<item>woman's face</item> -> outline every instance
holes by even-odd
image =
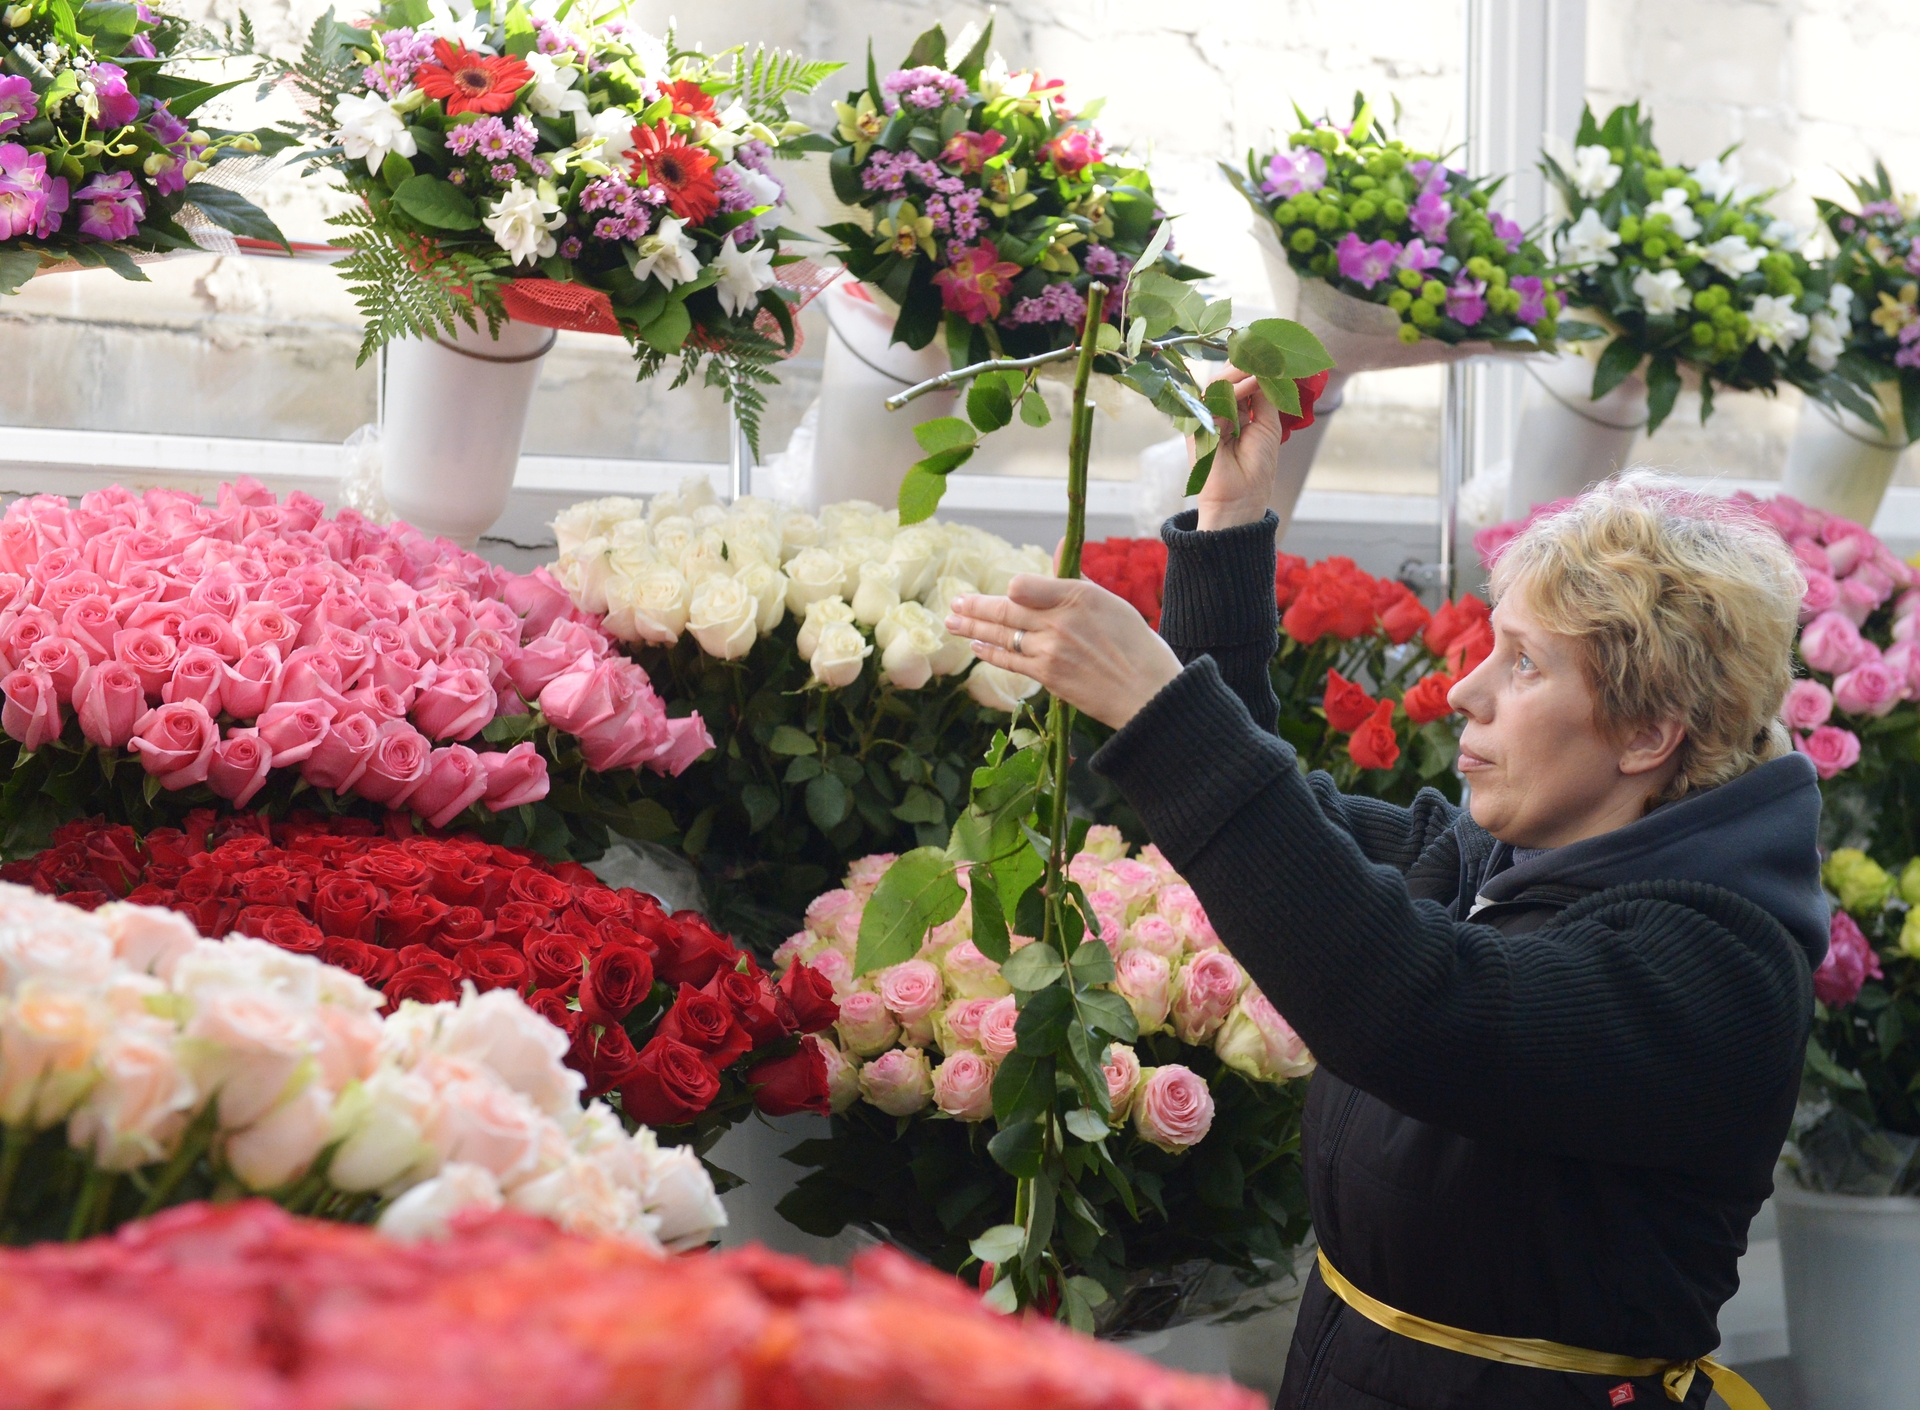
[[[1523,582],[1506,593],[1492,615],[1496,647],[1483,663],[1453,687],[1448,701],[1467,716],[1458,765],[1471,791],[1470,810],[1475,822],[1499,839],[1522,848],[1556,847],[1623,826],[1643,815],[1647,800],[1666,786],[1677,766],[1672,756],[1682,737],[1677,726],[1649,727],[1624,741],[1606,738],[1596,724],[1594,695],[1584,675],[1574,637],[1547,631],[1533,615]]]

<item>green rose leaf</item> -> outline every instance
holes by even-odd
[[[992,1089],[994,1115],[998,1122],[1007,1126],[1024,1113],[1043,1112],[1052,1108],[1055,1091],[1054,1063],[1048,1057],[1034,1058],[1016,1051],[1005,1058],[995,1076]]]
[[[1026,1230],[1019,1224],[1002,1224],[990,1228],[972,1240],[969,1247],[974,1256],[984,1263],[999,1265],[1007,1262],[1020,1253],[1026,1242]]]
[[[447,230],[471,230],[480,228],[481,224],[472,201],[460,190],[444,180],[422,172],[402,183],[394,192],[394,201],[406,213],[425,225]],[[193,187],[188,188],[189,198],[193,198]]]
[[[1013,954],[1002,968],[1002,975],[1013,988],[1029,991],[1038,991],[1055,982],[1066,971],[1060,955],[1051,945],[1036,942]]]
[[[1010,956],[1010,935],[998,888],[999,882],[991,866],[983,863],[973,867],[970,873],[973,929],[972,942],[985,956],[1003,965]]]
[[[978,440],[975,430],[968,422],[957,417],[940,417],[915,425],[913,429],[916,440],[930,456],[952,449],[974,446]]]
[[[1031,1179],[1040,1173],[1044,1152],[1044,1133],[1038,1121],[1027,1120],[1001,1129],[989,1142],[989,1153],[1001,1167],[1016,1178]]]
[[[946,487],[945,475],[926,470],[923,462],[912,466],[903,478],[898,496],[900,522],[903,526],[924,521],[932,516],[938,508]]]
[[[1051,414],[1042,395],[1036,390],[1029,389],[1020,399],[1020,416],[1023,423],[1036,428],[1047,426],[1051,418]],[[1915,396],[1914,405],[1920,405],[1920,396]]]
[[[1113,982],[1117,975],[1111,953],[1104,943],[1087,943],[1076,948],[1068,964],[1077,986],[1086,987]]]
[[[1018,1050],[1033,1056],[1044,1056],[1053,1052],[1066,1037],[1068,1028],[1074,1017],[1073,996],[1065,989],[1056,985],[1043,988],[1033,994],[1019,1014],[1016,1024]]]
[[[1086,1107],[1077,1107],[1066,1116],[1065,1124],[1068,1131],[1082,1141],[1093,1144],[1105,1139],[1113,1133],[1109,1123],[1100,1113]]]
[[[1010,424],[1013,414],[1012,398],[1005,379],[1000,374],[986,374],[976,379],[968,394],[967,401],[968,418],[982,435],[994,432]]]
[[[803,731],[791,725],[782,724],[774,730],[768,742],[768,747],[771,752],[779,755],[798,756],[815,754],[817,746],[815,740]]]
[[[692,319],[683,302],[671,298],[658,315],[640,331],[640,338],[657,351],[670,354],[679,350],[692,330]]]
[[[904,854],[887,870],[866,905],[858,937],[855,968],[857,976],[912,959],[927,931],[956,915],[967,897],[956,880],[956,868],[940,848],[923,847]],[[838,780],[826,776],[809,785],[810,803],[812,788],[828,781],[845,793]]]
[[[1131,1043],[1138,1038],[1137,1019],[1124,997],[1109,990],[1095,990],[1081,993],[1077,1000],[1084,1020],[1116,1041]],[[1104,1059],[1104,1047],[1099,1055]]]
[[[815,778],[808,783],[806,790],[806,806],[809,817],[822,831],[830,831],[846,817],[852,801],[845,784],[835,775],[828,773]]]
[[[199,208],[215,224],[237,235],[277,244],[291,252],[287,238],[278,227],[257,205],[238,193],[203,181],[196,181],[185,187],[185,198]]]

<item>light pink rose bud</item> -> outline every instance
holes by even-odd
[[[1193,951],[1218,947],[1220,942],[1209,921],[1204,908],[1190,886],[1183,883],[1168,886],[1159,893],[1156,910],[1167,918],[1181,936],[1188,950]]]
[[[531,741],[525,741],[506,751],[483,752],[478,756],[487,776],[487,788],[483,798],[489,810],[496,812],[541,800],[549,793],[548,765]]]
[[[1904,685],[1906,699],[1920,698],[1920,645],[1911,640],[1896,642],[1883,653],[1882,662]]]
[[[843,1046],[861,1058],[869,1058],[893,1047],[900,1035],[899,1026],[879,994],[864,990],[851,993],[840,999],[840,1013],[836,1024]]]
[[[206,781],[220,730],[213,719],[197,700],[163,705],[146,713],[140,720],[129,746],[140,754],[145,771],[158,777],[163,787],[175,791]]]
[[[1828,611],[1814,618],[1802,631],[1800,639],[1800,653],[1812,669],[1837,676],[1876,653],[1862,639],[1854,623],[1838,612]]]
[[[909,1030],[927,1020],[945,994],[939,970],[925,960],[913,959],[891,967],[880,974],[878,992],[889,1010]]]
[[[272,646],[278,650],[282,659],[293,650],[300,632],[299,622],[279,605],[272,602],[254,602],[241,609],[232,623],[248,647]]]
[[[1145,949],[1170,961],[1184,951],[1184,941],[1168,918],[1150,913],[1140,917],[1128,931],[1124,943],[1125,947]]]
[[[1106,863],[1104,859],[1088,851],[1081,851],[1068,862],[1068,878],[1084,890],[1090,892],[1102,886]]]
[[[1805,735],[1795,735],[1795,747],[1809,757],[1821,779],[1829,779],[1858,763],[1861,753],[1860,739],[1852,731],[1829,725],[1822,725]]]
[[[940,1110],[957,1119],[972,1122],[983,1121],[992,1114],[992,1087],[995,1071],[994,1065],[975,1052],[963,1050],[947,1057],[932,1074],[933,1100]]]
[[[817,934],[830,939],[852,942],[856,941],[863,914],[863,903],[855,893],[846,889],[836,889],[817,896],[806,908],[805,917],[808,928]]]
[[[998,1000],[990,998],[978,998],[951,1004],[936,1018],[936,1028],[943,1050],[951,1052],[962,1046],[979,1047],[981,1042],[981,1025],[986,1013]]]
[[[301,764],[301,775],[310,785],[340,793],[348,792],[358,782],[379,740],[379,728],[375,721],[362,714],[350,714],[331,721],[325,736]]]
[[[1116,973],[1114,988],[1127,1000],[1135,1015],[1140,1032],[1146,1034],[1158,1031],[1165,1025],[1171,1001],[1172,972],[1168,959],[1144,949],[1125,950],[1115,961]]]
[[[554,622],[567,619],[573,610],[572,598],[553,578],[544,566],[529,574],[510,578],[503,587],[502,596],[505,604],[524,620],[524,632],[530,636],[545,633]]]
[[[875,890],[886,871],[897,859],[897,854],[873,854],[857,860],[850,865],[846,879],[846,887],[863,903]]]
[[[854,979],[851,959],[840,950],[829,948],[816,953],[809,961],[810,966],[833,986],[837,1002],[842,1000],[852,989]]]
[[[1310,1074],[1316,1064],[1306,1045],[1273,1006],[1257,989],[1249,985],[1214,1038],[1215,1052],[1225,1064],[1258,1081],[1273,1083]]]
[[[989,997],[995,998],[1011,993],[1010,987],[1001,975],[999,965],[983,953],[968,939],[955,944],[945,952],[940,961],[950,992],[957,998],[965,999]]]
[[[223,702],[228,713],[238,719],[251,720],[263,712],[276,693],[284,669],[280,649],[272,644],[252,645],[226,672],[223,688]]]
[[[183,651],[205,649],[212,652],[226,665],[235,662],[248,650],[249,643],[232,622],[213,613],[205,613],[188,619],[183,625],[177,638]]]
[[[54,683],[58,701],[62,706],[70,705],[80,677],[90,664],[88,656],[71,641],[63,637],[49,637],[35,644],[22,665],[45,670]]]
[[[355,788],[358,795],[391,808],[401,807],[426,773],[432,745],[406,721],[392,721],[381,727],[379,739]]]
[[[122,629],[114,635],[114,658],[124,661],[139,674],[143,688],[150,700],[159,698],[163,686],[170,678],[179,653],[174,641],[156,629]]]
[[[257,724],[260,738],[273,752],[274,767],[283,767],[306,760],[327,736],[328,730],[337,713],[332,706],[321,700],[304,700],[297,702],[282,702],[269,706],[258,718]]]
[[[933,1094],[931,1073],[925,1053],[919,1048],[890,1049],[861,1068],[859,1081],[862,1097],[890,1116],[910,1116],[922,1110],[930,1103]]]
[[[1246,974],[1224,950],[1209,950],[1193,956],[1174,978],[1171,1012],[1175,1032],[1184,1043],[1201,1044],[1210,1039],[1232,1008],[1246,982]]]
[[[381,652],[374,657],[369,683],[387,687],[410,706],[416,694],[424,664],[410,646],[389,652]]]
[[[213,716],[222,711],[226,665],[216,653],[206,647],[192,647],[181,653],[177,661],[171,678],[162,688],[162,699],[166,704],[188,699],[198,700]]]
[[[206,781],[215,795],[229,801],[236,809],[245,807],[266,783],[272,765],[272,750],[259,739],[256,729],[234,729],[215,746]]]
[[[340,714],[360,713],[368,716],[376,726],[389,720],[404,718],[407,712],[407,703],[389,687],[380,685],[368,685],[347,694],[343,697],[345,704]]]
[[[1833,610],[1858,626],[1863,624],[1881,599],[1874,586],[1855,575],[1839,582]]]
[[[346,712],[346,702],[342,692],[338,663],[331,658],[317,654],[310,648],[303,648],[296,651],[286,664],[271,695],[268,708],[283,703],[321,702],[331,707],[336,715]]]
[[[535,699],[547,684],[571,666],[581,653],[553,636],[540,636],[509,652],[504,661],[505,671],[516,689],[525,699]]]
[[[1816,617],[1835,608],[1839,599],[1839,586],[1836,580],[1824,572],[1808,571],[1806,575],[1806,584],[1798,617],[1802,625],[1810,622]]]
[[[16,669],[0,683],[5,696],[4,706],[0,706],[0,727],[30,753],[59,738],[63,725],[57,689],[50,674],[42,668]]]
[[[429,761],[427,772],[407,800],[413,811],[426,818],[431,827],[444,828],[470,805],[485,796],[488,780],[487,771],[474,751],[463,745],[453,745],[434,750]]]
[[[103,595],[91,594],[76,599],[60,610],[59,635],[68,640],[92,662],[109,658],[112,653],[112,638],[123,626],[111,602]],[[52,604],[42,604],[51,612]]]
[[[91,742],[103,748],[116,749],[124,747],[134,734],[137,723],[147,710],[145,693],[137,673],[123,662],[107,660],[91,667],[81,678],[76,688],[75,707],[83,735]]]
[[[1162,879],[1155,869],[1138,860],[1123,858],[1110,864],[1105,871],[1106,886],[1120,894],[1131,910],[1151,898],[1161,885]]]
[[[826,1062],[830,1110],[836,1114],[846,1111],[860,1096],[860,1064],[849,1056],[835,1043],[816,1038]]]
[[[1136,1094],[1133,1112],[1135,1127],[1141,1138],[1171,1153],[1197,1145],[1208,1134],[1216,1106],[1206,1082],[1184,1065],[1172,1064],[1144,1071],[1144,1079]]]
[[[1134,1049],[1127,1045],[1115,1043],[1108,1046],[1101,1068],[1106,1078],[1111,1111],[1111,1123],[1117,1127],[1124,1124],[1131,1111],[1136,1093],[1140,1085],[1142,1069]]]
[[[1855,715],[1884,716],[1898,704],[1905,694],[1906,684],[1903,673],[1889,669],[1884,660],[1870,660],[1836,677],[1833,688],[1833,701],[1843,712]]]
[[[1782,709],[1782,717],[1789,728],[1798,731],[1810,730],[1827,722],[1834,706],[1833,694],[1823,685],[1810,679],[1796,679],[1788,689]]]
[[[498,698],[484,673],[472,668],[442,673],[416,697],[411,708],[414,724],[433,740],[467,740],[479,733],[494,717]]]
[[[984,1053],[997,1061],[1011,1054],[1017,1045],[1017,1032],[1018,1009],[1015,998],[1009,995],[993,1001],[981,1015],[979,1026],[979,1044]]]

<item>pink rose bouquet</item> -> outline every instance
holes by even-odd
[[[1105,1333],[1142,1327],[1142,1300],[1129,1295],[1141,1279],[1238,1247],[1239,1277],[1256,1286],[1279,1270],[1278,1255],[1304,1234],[1299,1166],[1290,1142],[1314,1057],[1221,944],[1198,898],[1151,845],[1132,854],[1117,828],[1093,826],[1067,873],[1085,896],[1113,965],[1113,979],[1090,988],[1132,1008],[1139,1036],[1131,1043],[1111,1042],[1094,1058],[1107,1086],[1110,1114],[1075,1111],[1067,1129],[1098,1146],[1118,1178],[1082,1186],[1109,1235],[1083,1252],[1075,1234],[1053,1250],[1069,1278],[1090,1278],[1112,1296],[1098,1318]],[[975,946],[971,897],[907,960],[856,978],[855,960],[867,904],[893,857],[855,862],[843,887],[815,898],[802,929],[777,949],[775,972],[803,963],[831,982],[840,1012],[828,1069],[850,1074],[832,1086],[833,1140],[803,1147],[803,1163],[814,1167],[780,1209],[803,1227],[820,1234],[860,1221],[942,1266],[960,1270],[971,1255],[993,1264],[994,1233],[1012,1214],[1013,1182],[995,1154],[1007,1129],[1009,1064],[1031,1063],[1041,992],[1020,987],[1019,956],[1034,942],[1014,933],[1006,967]],[[899,1172],[886,1194],[873,1193],[876,1170]],[[1220,1183],[1226,1170],[1237,1172],[1233,1189]]]
[[[284,501],[244,478],[208,505],[179,491],[102,489],[73,504],[51,495],[15,501],[0,519],[0,758],[10,766],[8,851],[36,850],[59,822],[94,814],[149,829],[211,802],[281,812],[302,792],[331,812],[399,813],[404,827],[476,827],[494,841],[589,858],[605,847],[608,819],[636,831],[642,797],[637,771],[675,776],[713,744],[699,715],[671,718],[645,674],[545,575],[517,576],[402,524],[380,527],[349,511],[330,521],[317,501],[296,492]],[[556,769],[579,781],[555,800],[549,773]]]

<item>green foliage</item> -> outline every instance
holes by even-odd
[[[809,93],[846,65],[838,61],[810,61],[797,54],[760,45],[749,60],[743,50],[736,61],[733,77],[723,96],[738,100],[757,121],[773,126],[787,119],[787,99]]]
[[[461,324],[477,330],[481,318],[494,336],[507,318],[499,290],[508,277],[509,257],[489,244],[442,250],[437,256],[429,255],[367,209],[355,206],[329,221],[350,233],[331,243],[350,252],[335,267],[345,280],[366,323],[358,365],[388,341],[398,337],[431,338],[441,333],[456,337]]]

